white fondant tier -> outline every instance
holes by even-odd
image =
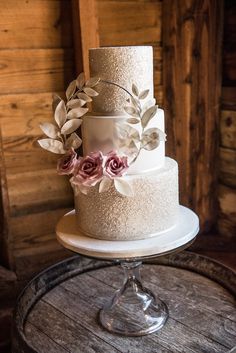
[[[88,196],[78,192],[75,186],[75,206],[78,225],[82,232],[88,236],[99,239],[114,240],[131,240],[148,238],[159,232],[167,231],[177,223],[179,214],[178,179],[178,167],[177,162],[170,158],[166,158],[164,166],[156,171],[144,174],[129,176],[124,176],[132,185],[134,192],[134,197],[124,197],[117,192],[112,186],[107,192],[101,193],[98,192],[98,186],[90,189]]]
[[[112,150],[116,150],[118,154],[123,154],[120,148],[120,141],[117,135],[116,123],[125,123],[128,115],[123,115],[121,116],[85,116],[82,126],[83,144],[83,152],[84,156],[94,151],[100,151],[104,154],[106,154]],[[165,142],[161,141],[159,146],[156,149],[149,151],[142,149],[137,159],[130,167],[128,171],[128,175],[136,174],[157,169],[163,167],[165,160]],[[157,127],[163,131],[165,130],[164,121],[164,112],[162,109],[158,109],[157,113],[153,119],[149,122],[148,128]],[[133,126],[141,133],[142,129],[140,123]]]
[[[99,77],[103,80],[110,81],[119,85],[131,92],[132,84],[135,83],[140,91],[147,89],[151,90],[150,91],[148,96],[149,100],[153,98],[153,51],[151,46],[133,46],[129,47],[109,47],[90,49],[89,52],[90,74],[91,77]],[[98,97],[94,97],[92,105],[95,112],[115,115],[123,113],[123,108],[129,95],[122,90],[122,89],[112,85],[100,82],[96,87],[96,89],[99,93]]]

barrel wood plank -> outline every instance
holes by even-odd
[[[109,262],[97,261],[82,257],[75,257],[64,261],[43,272],[28,285],[20,297],[15,312],[13,343],[13,353],[79,352],[84,353],[102,352],[163,353],[176,353],[180,352],[193,353],[228,353],[236,344],[236,311],[235,304],[236,284],[236,276],[233,271],[207,258],[188,252],[152,260],[143,265],[142,274],[144,284],[168,304],[170,315],[166,325],[158,332],[142,337],[124,337],[110,333],[102,328],[98,321],[98,311],[113,294],[115,289],[119,288],[122,282],[122,272],[118,266]]]

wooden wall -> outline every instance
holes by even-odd
[[[155,95],[159,105],[163,106],[164,97],[163,80],[163,25],[175,36],[175,30],[162,21],[168,9],[168,0],[53,0],[11,0],[3,3],[0,12],[0,27],[1,31],[0,42],[0,160],[1,200],[0,204],[1,224],[0,242],[1,248],[0,261],[17,272],[18,278],[28,277],[41,268],[65,256],[66,252],[56,243],[54,229],[58,218],[73,206],[72,193],[66,178],[57,176],[55,169],[56,157],[36,147],[36,141],[41,134],[38,124],[51,119],[51,93],[63,91],[68,83],[76,74],[74,63],[74,48],[76,52],[76,69],[80,72],[83,66],[88,72],[88,60],[87,49],[92,46],[129,45],[152,45],[154,49],[154,73]],[[220,203],[221,211],[218,229],[228,234],[232,233],[232,215],[234,215],[235,185],[234,153],[236,148],[233,139],[235,132],[235,94],[231,87],[235,85],[235,68],[231,65],[235,60],[235,49],[225,50],[224,70],[227,74],[223,82],[223,100],[221,126],[221,150]],[[202,193],[200,183],[192,195],[199,203],[195,206],[208,212],[206,199],[212,195]],[[201,72],[201,65],[196,64],[200,57],[195,50],[195,67]],[[234,40],[236,31],[232,29],[231,10],[228,11],[229,21]],[[205,24],[202,22],[202,38],[208,38]],[[203,158],[197,168],[200,176],[205,162]],[[211,1],[203,0],[204,5],[209,13]],[[202,126],[209,137],[205,118]],[[191,17],[187,11],[185,19],[189,21]],[[174,145],[170,134],[168,143]],[[196,7],[201,2],[192,0]],[[200,142],[200,130],[196,130]],[[74,21],[74,32],[72,28],[72,16]],[[190,75],[185,83],[190,84]],[[188,154],[192,145],[188,144]],[[173,64],[172,69],[179,70]],[[191,123],[188,128],[194,130]],[[200,194],[195,194],[198,189]]]
[[[36,147],[36,141],[41,134],[38,123],[52,119],[51,102],[52,92],[64,91],[66,85],[74,75],[73,42],[71,6],[70,0],[13,0],[2,2],[0,12],[0,107],[1,138],[0,143],[1,179],[1,198],[4,211],[4,223],[1,228],[2,248],[2,261],[6,265],[15,270],[19,278],[30,275],[44,266],[65,255],[56,241],[54,231],[55,225],[59,217],[72,207],[72,194],[66,179],[56,175],[55,167],[56,157]]]
[[[220,125],[220,164],[219,187],[219,202],[220,210],[218,222],[218,229],[221,234],[231,237],[236,235],[236,5],[235,1],[229,0],[225,0],[224,33],[223,52],[222,75],[222,105]]]

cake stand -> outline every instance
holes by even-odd
[[[66,248],[83,255],[94,258],[115,261],[119,263],[124,272],[124,280],[122,286],[100,311],[99,315],[102,326],[111,332],[129,336],[140,336],[154,332],[162,328],[168,317],[168,309],[165,303],[149,290],[143,286],[140,276],[140,268],[142,264],[142,260],[164,255],[183,250],[193,242],[199,230],[199,220],[197,215],[192,211],[186,207],[180,206],[180,211],[179,222],[172,228],[164,232],[160,232],[147,239],[128,241],[113,241],[101,240],[89,237],[83,234],[78,228],[75,215],[75,211],[71,211],[61,218],[56,228],[57,238],[60,243]]]

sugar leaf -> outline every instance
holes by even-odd
[[[79,92],[77,95],[77,97],[87,102],[91,102],[92,100],[88,95],[82,92]]]
[[[77,108],[70,110],[68,114],[67,113],[67,118],[70,119],[75,119],[81,117],[87,113],[88,112],[88,108],[84,108],[80,107],[78,108]]]
[[[164,132],[157,128],[151,128],[147,130],[142,134],[141,143],[141,147],[145,149],[146,150],[150,151],[158,147],[160,143],[160,141],[165,141],[165,136],[166,136]]]
[[[139,91],[136,85],[134,84],[132,84],[132,93],[136,96],[138,97],[139,95]]]
[[[71,109],[76,108],[78,108],[84,106],[86,103],[86,101],[81,99],[73,99],[67,102],[67,107]]]
[[[97,85],[99,83],[100,79],[101,78],[94,77],[92,78],[91,78],[86,82],[86,86],[89,87],[93,87]]]
[[[40,139],[42,140],[38,140],[39,145],[44,149],[57,154],[62,154],[66,153],[66,150],[65,150],[63,145],[61,141],[56,140],[52,139]]]
[[[111,186],[113,182],[113,180],[107,177],[103,177],[103,178],[100,183],[99,188],[99,193],[101,193],[107,191]]]
[[[54,112],[56,108],[60,101],[62,101],[62,98],[60,96],[55,93],[53,93],[52,96],[52,108]]]
[[[158,106],[153,106],[149,108],[144,112],[144,114],[142,116],[141,120],[143,128],[145,128],[148,124],[151,119],[155,116],[158,109]]]
[[[56,122],[59,127],[63,127],[62,126],[65,122],[67,118],[67,115],[66,108],[65,104],[63,100],[61,100],[57,106],[55,110],[55,112],[54,117]]]
[[[126,113],[132,116],[139,117],[139,116],[138,112],[136,108],[132,106],[125,106],[124,109]]]
[[[68,121],[63,125],[63,126],[61,130],[61,133],[65,135],[66,135],[70,134],[79,128],[82,122],[82,120],[80,119],[72,119]]]
[[[140,123],[140,119],[134,117],[132,118],[127,119],[127,122],[131,124],[135,124]]]
[[[76,89],[76,80],[73,80],[69,85],[66,90],[66,96],[68,100],[71,98],[74,93]]]
[[[114,181],[114,185],[117,191],[124,196],[130,197],[134,196],[133,190],[130,184],[123,178],[115,178]]]
[[[44,133],[46,135],[49,137],[54,139],[58,137],[58,134],[59,130],[57,126],[51,123],[45,122],[46,123],[42,123],[39,125],[41,129]]]
[[[82,142],[81,138],[75,133],[72,133],[66,141],[65,144],[66,149],[68,149],[72,148],[77,149],[81,146]]]
[[[85,76],[83,72],[79,74],[76,80],[76,84],[79,89],[82,89],[85,83]]]
[[[147,90],[142,91],[139,95],[138,98],[142,100],[146,98],[148,96],[149,92],[148,88]]]
[[[98,91],[97,93],[93,88],[88,87],[84,87],[83,90],[85,94],[91,97],[94,97],[98,95]]]

